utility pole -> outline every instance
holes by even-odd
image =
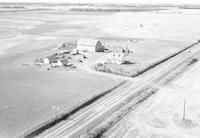
[[[184,98],[184,103],[183,116],[183,122],[185,119],[185,111],[186,113],[185,109],[186,105],[186,100]]]

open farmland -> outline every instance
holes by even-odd
[[[51,10],[17,11],[0,12],[0,95],[0,137],[15,137],[44,122],[52,118],[61,113],[66,112],[83,102],[118,85],[123,80],[109,77],[105,75],[102,76],[81,69],[64,70],[49,70],[29,66],[35,58],[48,56],[55,52],[54,49],[60,47],[64,42],[76,44],[78,38],[96,38],[101,40],[110,46],[114,49],[121,46],[126,45],[128,41],[133,40],[134,43],[129,44],[132,53],[125,58],[131,64],[119,66],[111,65],[111,68],[125,71],[129,75],[140,68],[148,66],[191,44],[199,39],[200,33],[198,27],[200,23],[200,17],[196,14],[189,15],[184,13],[180,14],[175,12],[156,12],[151,11],[139,12],[86,12],[73,12],[66,10],[60,10],[50,7]],[[87,66],[92,65],[107,53],[89,53]]]
[[[118,84],[118,82],[108,78],[89,74],[84,72],[71,72],[61,71],[57,72],[51,71],[53,72],[35,70],[34,68],[26,69],[28,68],[19,68],[21,69],[9,70],[6,74],[0,73],[1,78],[0,85],[1,99],[0,103],[1,117],[0,122],[1,120],[0,131],[1,137],[13,137],[39,124],[41,124],[45,121],[54,117],[55,117],[55,112],[59,113],[66,112],[84,101],[113,87]],[[59,107],[59,111],[55,111],[52,107],[54,106]]]
[[[87,14],[89,15],[81,14],[75,15],[74,13],[52,12],[50,15],[49,11],[44,11],[24,12],[14,12],[0,13],[0,33],[1,31],[0,49],[1,53],[0,58],[0,90],[1,96],[0,105],[0,137],[9,138],[18,136],[37,126],[42,124],[51,119],[55,118],[58,114],[65,113],[87,100],[118,85],[122,81],[107,77],[103,77],[78,70],[65,71],[67,70],[48,71],[44,69],[36,68],[24,65],[28,63],[32,63],[35,58],[46,56],[53,52],[51,49],[61,46],[62,43],[67,42],[75,43],[77,38],[90,36],[95,37],[102,35],[101,31],[94,33],[95,25],[93,20],[96,20],[103,15],[95,14]]]
[[[154,12],[124,13],[119,13],[121,12],[114,14],[111,19],[109,16],[105,16],[104,20],[102,20],[102,22],[98,27],[103,29],[106,33],[114,34],[118,36],[122,36],[126,37],[135,38],[154,39],[161,40],[185,41],[193,41],[199,39],[199,37],[198,37],[200,33],[198,27],[199,22],[200,24],[200,19],[198,19],[199,15],[198,16],[199,10],[197,10],[193,11],[193,14],[186,14],[192,10],[185,10],[185,12],[182,11],[182,14],[174,12],[174,13],[167,10],[166,12],[164,11]],[[140,26],[142,23],[143,27]]]

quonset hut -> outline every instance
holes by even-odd
[[[102,52],[104,51],[104,47],[101,42],[101,41],[94,39],[82,39],[84,38],[80,39],[77,41],[77,48],[79,51],[83,51],[96,52]]]

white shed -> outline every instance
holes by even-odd
[[[57,61],[56,57],[54,56],[55,55],[51,56],[44,58],[43,62],[46,64],[56,63]]]
[[[101,41],[94,39],[79,39],[77,42],[77,48],[79,51],[83,51],[96,52],[102,52],[104,51],[104,47],[101,42]]]

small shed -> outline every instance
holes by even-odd
[[[76,55],[80,52],[77,51],[79,50],[75,48],[75,50],[74,48],[71,52],[72,55]]]
[[[61,50],[57,53],[62,54],[67,54],[71,51],[64,50]]]
[[[46,64],[50,64],[58,62],[57,61],[56,57],[57,56],[54,55],[44,58],[43,62]]]
[[[61,59],[63,60],[58,60],[57,63],[57,65],[61,67],[62,66],[68,66],[69,64],[69,63],[68,59]]]
[[[104,47],[101,42],[101,41],[94,39],[82,39],[84,38],[80,39],[77,41],[77,48],[79,51],[83,51],[96,52],[104,52]]]

